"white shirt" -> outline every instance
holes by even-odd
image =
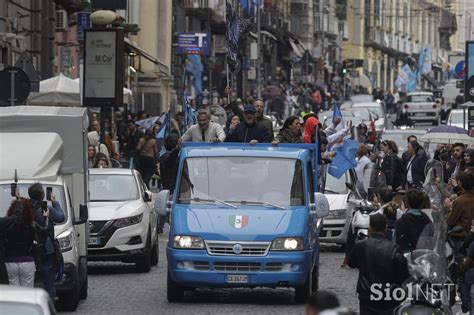
[[[411,184],[413,184],[412,169],[412,163],[415,157],[414,155],[410,160],[407,166],[407,182]]]
[[[378,214],[382,214],[383,215],[384,208],[388,205],[388,203],[384,205],[380,208],[380,209],[374,212],[370,213],[370,215]],[[397,208],[397,215],[396,217],[398,221],[404,213],[400,208]]]
[[[191,126],[184,134],[181,138],[183,142],[190,141],[195,142],[210,142],[218,138],[220,142],[224,142],[226,136],[222,126],[217,123],[210,122],[208,128],[204,132],[204,141],[202,140],[203,133],[200,128],[198,124]]]

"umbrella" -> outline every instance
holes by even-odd
[[[458,142],[468,144],[474,144],[474,137],[469,137],[467,130],[458,127],[450,126],[439,126],[430,129],[426,134],[421,137],[421,141],[432,143],[452,144]]]

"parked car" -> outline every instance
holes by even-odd
[[[408,93],[406,98],[403,100],[402,105],[407,112],[411,120],[417,122],[430,122],[434,125],[438,125],[440,117],[440,109],[438,104],[436,104],[433,93],[429,92],[414,92],[412,93]]]
[[[137,270],[141,272],[149,272],[151,267],[158,263],[158,248],[157,215],[153,203],[153,195],[146,187],[140,175],[136,170],[124,169],[91,169],[89,181],[90,201],[90,236],[88,250],[90,261],[119,261],[136,264]]]
[[[0,285],[0,314],[18,314],[41,315],[50,315],[57,314],[54,305],[50,299],[48,294],[44,289],[5,285]]]
[[[352,96],[351,97],[351,102],[352,104],[361,103],[374,102],[374,98],[372,95],[368,94],[357,94]]]
[[[463,110],[464,109],[451,109],[450,112],[446,121],[447,126],[448,125],[457,127],[467,129],[468,119],[468,112]],[[463,112],[464,114],[464,119],[463,116]]]
[[[333,243],[343,245],[346,243],[347,235],[349,230],[353,212],[355,207],[361,201],[363,200],[347,187],[346,183],[350,183],[355,187],[357,180],[355,171],[351,170],[339,179],[338,179],[326,173],[325,182],[324,193],[328,200],[330,207],[329,215],[323,220],[323,228],[320,233],[320,242],[325,243]]]

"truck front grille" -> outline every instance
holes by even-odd
[[[256,272],[260,271],[261,266],[260,263],[253,263],[237,262],[239,263],[231,262],[215,262],[214,264],[214,268],[216,271],[235,272]]]
[[[228,241],[205,241],[207,250],[210,255],[225,255],[248,256],[263,256],[267,255],[270,246],[270,242],[250,242]],[[239,244],[238,248],[239,250],[241,245],[241,252],[235,250],[235,245]]]

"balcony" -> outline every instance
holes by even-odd
[[[184,0],[183,5],[184,9],[185,9],[188,16],[194,16],[202,20],[206,20],[211,16],[215,21],[220,22],[224,22],[225,10],[225,0]]]

